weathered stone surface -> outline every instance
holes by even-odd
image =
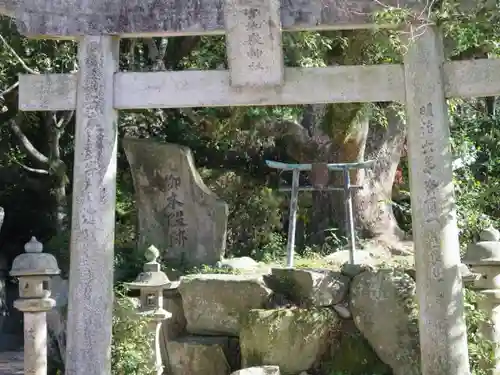
[[[173,289],[164,291],[164,297],[163,304],[165,310],[172,314],[172,316],[164,321],[161,326],[159,339],[160,343],[160,350],[163,363],[165,364],[168,359],[167,350],[167,342],[180,336],[185,332],[186,321],[182,304],[182,299],[178,289]]]
[[[355,263],[375,266],[383,264],[398,264],[410,266],[414,266],[414,258],[411,245],[406,242],[402,242],[398,243],[394,242],[389,242],[378,243],[373,241],[366,244],[362,250],[355,250]],[[349,262],[349,250],[340,250],[328,255],[323,259],[330,264],[339,266]]]
[[[236,274],[257,275],[261,275],[265,276],[271,274],[272,265],[266,263],[254,261],[252,258],[248,257],[236,257],[238,258],[224,259],[220,262],[217,262],[216,267],[222,270],[226,270],[232,273]]]
[[[219,268],[225,268],[231,270],[243,270],[254,269],[259,267],[259,263],[249,257],[243,256],[245,257],[240,257],[225,259],[221,260],[217,265]]]
[[[380,359],[391,367],[395,375],[420,375],[420,354],[415,285],[415,281],[408,275],[402,271],[390,270],[380,270],[375,272],[365,272],[357,276],[352,280],[350,294],[350,306],[355,324],[370,344]]]
[[[326,347],[330,333],[338,327],[340,320],[333,311],[327,308],[314,308],[310,309],[287,309],[265,310],[250,310],[243,319],[240,335],[240,344],[243,367],[266,365],[277,365],[283,374],[292,375],[309,370],[321,356]]]
[[[188,336],[176,339],[167,341],[168,359],[169,364],[165,372],[170,375],[226,375],[230,373],[231,369],[226,357],[228,353],[229,341],[228,337]]]
[[[167,264],[181,266],[199,266],[203,264],[213,265],[222,259],[225,248],[228,209],[227,205],[208,189],[195,168],[191,152],[188,148],[174,144],[128,138],[122,141],[131,167],[135,187],[139,220],[139,247],[144,248],[154,245],[160,249],[162,258]]]
[[[178,289],[173,289],[171,290],[165,290],[163,294],[163,305],[164,309],[172,314],[172,317],[164,321],[162,325],[162,332],[165,339],[175,338],[182,334],[185,330],[186,325],[186,321],[182,304],[182,299]]]
[[[330,306],[339,303],[344,300],[349,288],[349,278],[343,275],[339,272],[321,269],[313,270],[305,269],[273,268],[272,273],[267,279],[268,285],[276,292],[282,294],[295,303],[317,306]]]
[[[328,255],[324,258],[327,262],[332,264],[341,265],[349,261],[349,250],[340,250]],[[357,264],[370,264],[372,265],[380,263],[376,258],[367,251],[363,250],[356,250],[355,253],[355,259]]]
[[[279,366],[273,366],[270,365],[266,366],[256,366],[243,369],[237,371],[231,374],[232,375],[280,375],[280,370]]]
[[[0,5],[0,13],[15,17],[18,29],[21,33],[28,35],[73,36],[85,35],[146,33],[159,36],[165,33],[183,35],[183,34],[224,33],[224,2],[220,0],[186,1],[164,1],[144,0],[139,7],[136,2],[131,0],[111,0],[88,2],[77,0],[70,0],[63,2],[50,2],[39,0],[1,0]],[[373,23],[372,13],[386,6],[415,7],[419,2],[415,0],[407,0],[403,2],[389,0],[382,5],[370,0],[317,0],[305,2],[301,0],[281,0],[281,23],[284,28],[295,29],[313,28],[318,29],[328,29],[351,28],[358,25]]]
[[[105,36],[86,36],[80,39],[78,49],[78,68],[79,84],[77,88],[77,106],[76,111],[70,247],[70,271],[69,276],[71,287],[69,295],[68,314],[68,326],[72,328],[67,333],[67,373],[74,375],[87,375],[97,372],[111,373],[110,351],[112,338],[112,313],[115,223],[117,156],[118,142],[117,112],[114,108],[113,90],[115,73],[119,64],[119,39],[115,36]],[[58,2],[45,2],[50,7]]]
[[[356,264],[344,263],[341,267],[341,273],[346,276],[350,278],[352,278],[366,271],[371,271],[375,269],[375,267],[371,265],[367,264]]]
[[[262,308],[267,301],[271,292],[265,285],[261,276],[249,275],[209,274],[202,274],[183,277],[179,287],[182,298],[184,311],[187,322],[187,332],[194,334],[202,334],[215,335],[220,334],[238,336],[240,329],[240,316],[248,310]]]
[[[284,73],[283,52],[281,42],[280,1],[276,0],[241,1],[225,0],[224,7],[227,58],[230,74],[230,86],[235,87],[249,87],[278,86],[282,84],[284,79]]]
[[[446,84],[443,66],[445,59],[441,33],[436,26],[428,25],[423,27],[411,43],[404,57],[406,97],[407,141],[412,145],[408,149],[412,211],[412,231],[415,248],[416,279],[418,284],[419,314],[421,320],[420,333],[422,373],[426,375],[470,374],[466,326],[464,315],[463,286],[459,269],[460,261],[460,253],[453,179],[450,127],[447,102],[445,96]]]
[[[340,304],[333,305],[333,309],[341,318],[345,319],[349,319],[353,316],[352,315],[347,305],[346,307],[346,304],[348,303],[338,303]]]

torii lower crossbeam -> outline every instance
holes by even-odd
[[[285,68],[284,85],[276,87],[237,88],[230,85],[230,76],[228,71],[195,71],[128,73],[115,73],[113,83],[114,109],[126,109],[201,107],[266,105],[292,105],[316,103],[378,102],[391,101],[405,102],[405,90],[404,65],[341,66],[322,68]],[[24,111],[71,110],[76,108],[77,74],[50,74],[46,75],[20,75],[19,108]],[[444,85],[446,97],[480,97],[494,95],[500,89],[500,59],[478,59],[480,60],[449,62],[444,64]]]

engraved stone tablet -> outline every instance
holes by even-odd
[[[258,86],[279,85],[283,84],[284,66],[281,42],[280,0],[225,0],[226,42],[230,75],[230,82],[232,86]]]
[[[174,144],[127,138],[123,143],[133,176],[139,217],[139,248],[146,248],[153,244],[160,249],[161,257],[167,265],[178,266],[199,266],[205,264],[213,265],[222,258],[225,248],[228,209],[227,204],[219,199],[203,182],[194,165],[194,161],[189,148]]]

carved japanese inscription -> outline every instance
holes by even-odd
[[[438,151],[434,143],[434,119],[432,103],[428,103],[419,108],[419,112],[421,121],[421,136],[422,142],[421,147],[421,151],[424,161],[424,170],[423,170],[425,178],[423,182],[425,190],[425,198],[423,204],[423,211],[425,223],[430,223],[438,221],[438,209],[436,192],[438,192],[439,182],[436,178],[435,168],[436,170],[436,154]]]
[[[166,224],[168,233],[167,244],[169,248],[180,247],[184,247],[188,239],[187,226],[184,214],[184,203],[179,198],[179,190],[181,186],[181,177],[169,173],[166,177],[166,185],[169,192],[166,199],[166,205],[164,211],[166,218]]]
[[[281,44],[281,26],[279,10],[280,4],[278,0],[226,0],[225,5],[226,41],[229,67],[230,71],[230,85],[235,86],[254,86],[281,85],[283,81],[283,58]]]
[[[182,146],[128,138],[123,143],[130,164],[136,192],[136,203],[139,213],[139,246],[144,249],[153,244],[160,249],[163,261],[172,266],[198,266],[204,264],[215,264],[224,254],[228,210],[227,205],[207,188],[195,168],[190,150]]]
[[[24,35],[33,36],[43,35],[55,37],[70,38],[83,35],[101,35],[110,34],[124,36],[138,36],[146,34],[150,36],[181,35],[224,34],[224,0],[170,0],[166,1],[146,0],[139,2],[135,0],[109,0],[93,1],[73,0],[57,1],[35,0],[0,0],[0,13],[15,18],[18,30]],[[270,9],[276,15],[276,9],[281,7],[280,18],[284,28],[291,29],[346,29],[357,28],[361,25],[368,27],[374,22],[372,16],[374,12],[389,6],[419,10],[422,4],[419,0],[388,0],[383,3],[371,0],[286,0],[274,1],[278,7]]]

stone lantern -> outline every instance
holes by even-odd
[[[55,305],[55,300],[50,297],[50,280],[52,276],[58,275],[60,271],[55,256],[43,252],[43,245],[34,237],[24,246],[25,252],[14,259],[10,275],[19,279],[19,298],[14,303],[14,307],[24,313],[24,375],[47,375],[47,333],[46,312],[52,309]]]
[[[145,251],[145,257],[147,261],[144,265],[143,272],[139,274],[135,281],[126,284],[130,290],[140,290],[140,305],[138,314],[149,319],[150,319],[149,329],[153,340],[151,347],[154,351],[152,361],[157,375],[161,375],[163,371],[160,348],[160,333],[161,325],[164,320],[172,317],[172,314],[163,308],[163,291],[171,288],[173,284],[168,278],[166,274],[160,270],[160,265],[157,261],[159,254],[158,248],[151,246]]]
[[[465,257],[463,263],[471,267],[471,271],[476,275],[472,284],[471,288],[479,292],[482,297],[478,303],[478,308],[485,312],[491,321],[484,322],[481,328],[483,336],[494,344],[498,348],[495,348],[493,368],[491,372],[492,375],[500,375],[500,232],[493,228],[488,228],[480,233],[480,241],[474,244],[468,245]]]

